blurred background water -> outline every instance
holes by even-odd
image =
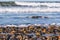
[[[0,12],[0,25],[6,25],[13,24],[17,25],[22,24],[47,24],[56,23],[60,23],[60,13],[59,12],[53,13],[48,13],[36,12],[25,12],[27,13],[21,12]],[[35,19],[31,18],[27,18],[31,16],[46,16],[50,18],[37,18]],[[17,8],[17,7],[16,6],[16,8]],[[13,9],[12,8],[12,10],[13,10]]]

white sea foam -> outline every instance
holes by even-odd
[[[60,6],[59,4],[60,4],[60,3],[40,3],[38,2],[39,3],[31,2],[14,2],[18,5],[26,5],[30,6],[28,5],[37,6],[43,5],[52,6]]]
[[[22,12],[60,12],[60,8],[55,9],[57,8],[51,8],[53,9],[50,8],[46,9],[34,8],[23,8],[25,9],[21,8],[5,8],[7,9],[0,8],[0,12],[17,12],[15,13]]]
[[[18,5],[22,5],[23,6],[21,7],[8,7],[2,8],[1,6],[0,11],[1,12],[16,12],[14,13],[23,12],[60,12],[60,3],[40,3],[28,2],[14,2]],[[29,7],[22,7],[24,6],[25,6],[25,5]],[[42,6],[41,7],[41,5],[42,5]],[[31,6],[33,7],[30,7]],[[47,7],[46,8],[46,6],[47,6]]]
[[[60,23],[52,23],[50,24],[30,24],[26,25],[26,24],[14,25],[5,25],[1,26],[0,24],[0,27],[23,27],[34,26],[40,26],[44,27],[42,26],[47,27],[50,25],[56,25],[54,26],[59,27],[60,25]]]
[[[20,27],[28,27],[28,25],[20,24],[22,25],[17,26]]]

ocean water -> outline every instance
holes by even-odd
[[[22,24],[47,24],[56,23],[60,23],[60,13],[38,13],[40,12],[32,13],[19,13],[7,12],[4,12],[0,13],[0,25],[6,25],[13,24],[17,25]],[[50,18],[27,18],[31,16],[46,16]]]
[[[0,25],[8,25],[12,24],[16,25],[23,24],[47,24],[56,23],[60,23],[60,3],[36,3],[30,2],[32,3],[28,2],[22,2],[18,3],[20,2],[14,2],[18,5],[21,5],[19,6],[7,6],[9,7],[5,6],[3,6],[1,7],[0,5]],[[36,16],[49,17],[47,18],[31,18],[31,16]],[[50,4],[51,4],[51,5],[50,6]],[[54,10],[53,11],[53,9],[54,9]]]

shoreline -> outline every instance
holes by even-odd
[[[55,24],[57,23],[53,23],[51,24],[25,24],[13,25],[15,24],[7,25],[0,25],[0,27],[23,27],[34,26],[42,26],[46,27],[51,26],[56,26],[56,27],[60,26],[60,23]]]
[[[11,26],[11,27],[7,26],[6,27],[0,27],[0,39],[4,39],[5,40],[6,39],[6,40],[13,39],[14,40],[14,39],[20,39],[20,40],[24,40],[27,39],[28,40],[30,39],[30,40],[35,40],[36,39],[36,40],[40,40],[41,39],[41,40],[60,40],[60,26],[51,25],[47,27],[44,27],[44,26],[34,26],[34,25],[31,25],[27,27],[21,27],[19,26],[19,27]],[[15,38],[13,39],[13,38]],[[10,37],[10,38],[9,38]]]

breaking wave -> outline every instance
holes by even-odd
[[[11,6],[11,4],[9,4],[9,5],[8,4],[6,5],[6,4],[5,5],[3,4],[4,6],[1,7],[0,5],[0,12],[24,12],[25,13],[25,12],[60,12],[60,2],[55,3],[54,1],[52,4],[51,2],[45,2],[45,3],[43,2],[43,3],[40,3],[40,2],[15,2],[15,5],[13,5]],[[8,6],[7,5],[8,5]],[[54,10],[53,10],[54,9]]]

